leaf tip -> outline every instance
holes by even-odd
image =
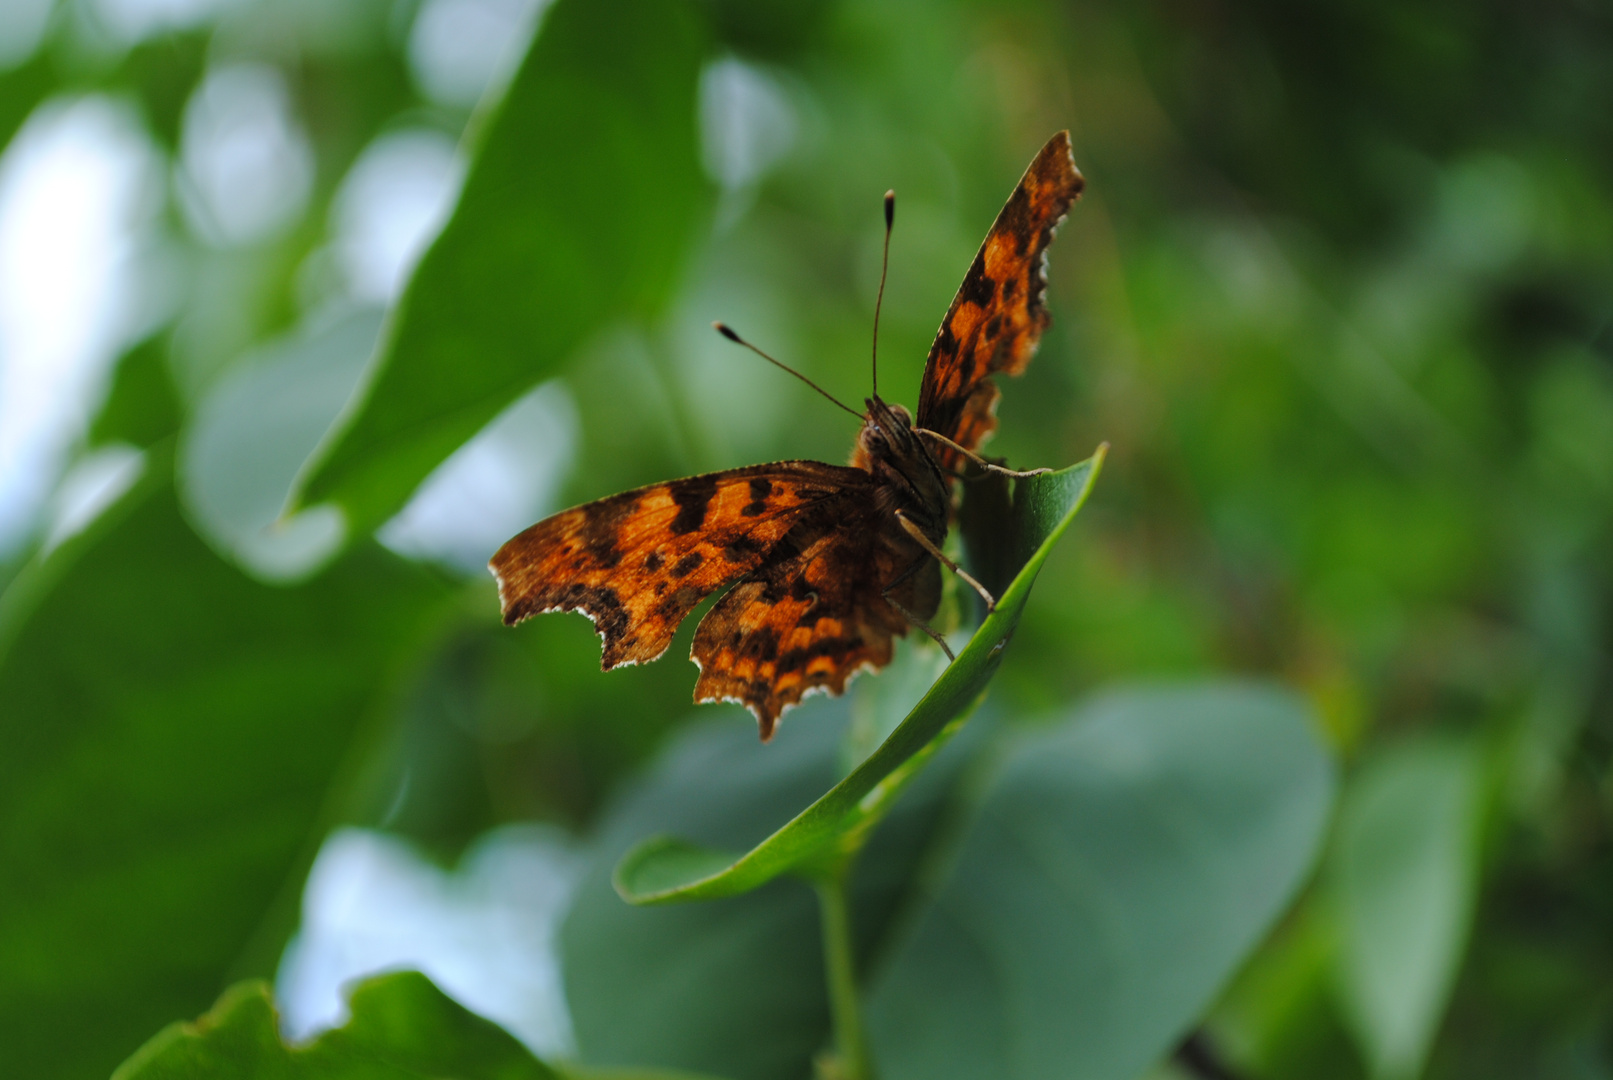
[[[637,906],[695,898],[692,894],[698,887],[729,870],[737,859],[730,853],[710,850],[665,834],[650,837],[629,850],[616,865],[611,878],[613,888],[624,901]]]

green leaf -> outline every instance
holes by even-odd
[[[1090,493],[1105,454],[1102,448],[1092,459],[1059,472],[1016,481],[1013,501],[999,525],[1013,537],[1008,549],[1027,553],[993,611],[919,703],[879,748],[829,791],[748,853],[738,856],[701,849],[685,841],[665,836],[650,838],[625,856],[615,874],[615,886],[624,898],[639,905],[733,896],[755,888],[786,872],[814,873],[876,822],[904,786],[940,746],[958,730],[981,699],[1016,628],[1039,569]]]
[[[382,318],[376,309],[359,308],[259,347],[217,378],[197,403],[180,443],[177,457],[178,485],[190,521],[215,550],[259,578],[275,583],[306,577],[339,548],[343,539],[342,520],[327,507],[283,517],[283,511],[299,471],[342,409],[374,349]]]
[[[937,868],[931,894],[873,982],[867,1013],[871,1041],[885,1080],[962,1078],[1130,1080],[1163,1056],[1198,1016],[1292,898],[1322,843],[1334,789],[1332,763],[1315,736],[1310,710],[1288,694],[1252,685],[1210,684],[1111,693],[1082,708],[1067,721],[1021,738],[1003,755],[950,854]]]
[[[307,1044],[292,1046],[282,1041],[278,1015],[269,985],[260,979],[240,983],[226,990],[211,1010],[197,1021],[172,1024],[152,1038],[113,1073],[111,1080],[439,1080],[449,1077],[459,1080],[701,1080],[693,1073],[638,1070],[620,1071],[545,1064],[501,1027],[465,1009],[418,972],[406,971],[373,976],[354,986],[349,999],[349,1019],[342,1027],[326,1031]]]
[[[350,999],[351,1018],[343,1027],[327,1031],[308,1044],[292,1047],[282,1041],[269,985],[259,980],[240,984],[228,989],[211,1011],[194,1023],[176,1023],[158,1034],[113,1073],[113,1080],[400,1080],[453,1077],[457,1080],[552,1080],[561,1075],[537,1059],[505,1030],[461,1007],[417,971],[377,976],[356,986]]]
[[[153,336],[137,344],[119,360],[104,404],[90,427],[86,440],[92,445],[121,442],[143,448],[153,445],[177,431],[181,423],[181,405],[169,374],[165,355],[167,344],[164,336]]]
[[[816,699],[791,716],[800,719],[763,747],[748,716],[708,720],[680,733],[649,776],[609,813],[596,841],[594,867],[581,884],[561,932],[562,970],[577,1043],[583,1060],[593,1063],[704,1069],[741,1080],[782,1080],[799,1075],[826,1038],[828,1022],[815,900],[810,890],[793,881],[781,881],[745,896],[705,904],[645,909],[625,905],[611,887],[610,868],[621,853],[651,828],[673,828],[713,844],[754,844],[836,780],[843,703]]]
[[[696,93],[706,34],[690,6],[677,0],[624,0],[610,4],[557,0],[501,104],[484,130],[456,212],[421,264],[391,320],[358,411],[312,467],[303,496],[305,502],[335,501],[347,513],[351,535],[366,535],[398,509],[430,471],[519,395],[556,371],[583,342],[620,319],[653,317],[670,293],[710,201],[699,164]]]
[[[1462,957],[1478,889],[1480,816],[1482,812],[1480,757],[1473,747],[1458,742],[1426,741],[1397,746],[1366,766],[1348,787],[1329,869],[1341,931],[1339,970],[1344,1008],[1376,1076],[1397,1078],[1418,1076],[1440,1021]]]
[[[398,667],[413,650],[446,591],[432,576],[368,544],[340,563],[315,586],[279,590],[254,583],[214,556],[181,518],[171,483],[170,450],[152,449],[144,479],[96,523],[20,576],[0,599],[0,921],[0,1076],[103,1076],[163,1023],[204,1009],[238,965],[249,975],[271,968],[294,915],[302,869],[326,820],[328,795],[362,724],[386,699]]]
[[[771,745],[757,742],[754,721],[745,713],[707,720],[680,733],[649,775],[611,809],[593,846],[592,868],[580,885],[560,936],[566,994],[582,1059],[600,1065],[695,1069],[739,1080],[798,1080],[828,1039],[829,1025],[817,905],[811,889],[793,879],[778,880],[748,894],[699,904],[635,907],[624,903],[611,887],[611,869],[622,852],[652,828],[671,828],[713,846],[749,846],[786,821],[840,776],[847,703],[817,697],[802,707]],[[863,953],[883,937],[907,889],[944,797],[990,727],[977,722],[939,753],[875,830],[853,874],[853,900]]]

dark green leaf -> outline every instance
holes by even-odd
[[[547,14],[535,44],[481,138],[457,211],[422,263],[394,313],[362,407],[316,465],[305,488],[306,502],[336,501],[348,515],[353,535],[365,535],[399,508],[426,475],[505,406],[560,366],[586,339],[617,320],[655,315],[674,285],[709,199],[698,159],[696,89],[706,39],[689,5],[673,0],[627,0],[610,4],[559,0]]]
[[[106,401],[88,433],[90,444],[121,442],[147,448],[178,431],[181,420],[180,404],[169,373],[165,355],[167,343],[163,336],[147,339],[134,347],[119,362]]]
[[[731,896],[753,889],[788,871],[811,872],[820,861],[834,858],[850,838],[868,829],[941,744],[960,727],[981,698],[1015,629],[1039,569],[1091,491],[1103,459],[1103,450],[1091,459],[1063,471],[1016,481],[1014,504],[999,525],[1012,536],[1007,549],[1026,553],[1010,585],[1000,593],[998,605],[926,695],[881,746],[841,782],[743,857],[710,851],[669,836],[652,838],[627,854],[617,870],[616,885],[623,897],[634,903],[658,903]]]
[[[1000,761],[912,926],[874,982],[867,1015],[882,1078],[949,1078],[1130,1080],[1170,1050],[1290,900],[1314,860],[1326,826],[1334,785],[1331,762],[1317,740],[1308,708],[1288,694],[1249,685],[1211,684],[1115,693],[1099,699],[1066,722],[1021,738]]]
[[[180,518],[166,453],[157,449],[142,482],[96,524],[17,578],[0,602],[0,928],[0,1076],[102,1076],[162,1024],[205,1008],[238,962],[253,972],[270,967],[294,912],[301,864],[312,855],[330,789],[365,717],[386,698],[394,671],[416,642],[443,591],[429,576],[370,545],[354,553],[314,586],[279,590],[251,582],[212,554]]]

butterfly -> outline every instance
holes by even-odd
[[[847,467],[801,459],[754,465],[651,485],[563,511],[532,526],[504,544],[490,561],[507,625],[547,611],[575,611],[590,617],[603,642],[602,669],[656,660],[666,651],[678,626],[703,599],[726,588],[696,629],[691,658],[699,668],[694,700],[740,702],[756,716],[763,742],[770,739],[782,714],[811,692],[842,693],[852,675],[889,664],[896,638],[915,625],[951,651],[927,622],[939,608],[944,564],[993,603],[991,595],[941,552],[953,514],[953,485],[969,465],[1019,475],[978,457],[974,450],[994,431],[999,391],[991,376],[1022,373],[1051,319],[1044,305],[1046,252],[1060,223],[1085,186],[1064,131],[1043,146],[1002,208],[944,318],[925,363],[916,417],[877,395],[877,304],[874,390],[859,418],[863,421]],[[887,263],[895,195],[887,192],[885,203]],[[728,327],[715,324],[728,339],[754,349]]]

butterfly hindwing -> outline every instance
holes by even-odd
[[[831,528],[819,534],[805,520],[774,555],[736,585],[706,615],[696,632],[692,656],[702,671],[695,688],[695,701],[735,701],[747,706],[757,718],[764,741],[770,738],[780,714],[814,690],[840,695],[852,674],[885,666],[892,658],[894,637],[907,633],[907,620],[884,599],[888,585],[899,604],[926,619],[934,614],[940,595],[939,565],[892,522],[870,492],[843,500]],[[903,576],[903,571],[917,564],[918,572]]]
[[[489,564],[498,582],[504,621],[511,626],[542,611],[579,611],[591,618],[604,643],[602,668],[654,660],[666,650],[679,624],[702,599],[763,565],[783,538],[804,523],[820,522],[826,531],[839,519],[835,508],[853,492],[861,492],[870,485],[867,472],[810,461],[788,461],[747,467],[648,486],[567,510],[532,526],[503,545]]]
[[[1044,305],[1046,251],[1060,222],[1085,185],[1073,162],[1068,133],[1060,131],[1041,149],[996,219],[942,323],[927,359],[920,394],[916,425],[941,434],[973,451],[996,427],[995,409],[999,391],[989,376],[995,373],[1018,374],[1025,368],[1051,318]],[[955,471],[963,466],[962,455],[947,447],[938,447],[937,463]]]

